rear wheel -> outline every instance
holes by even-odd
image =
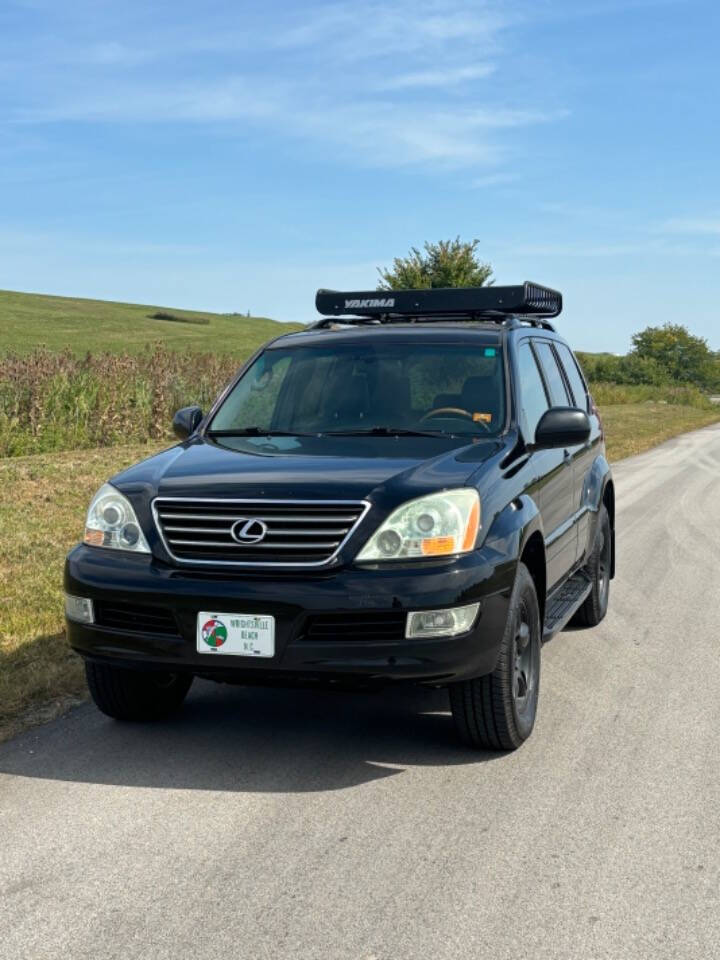
[[[193,678],[191,674],[179,674],[162,672],[140,671],[86,661],[85,667],[88,686],[93,700],[99,709],[108,716],[121,720],[137,721],[158,719],[171,713],[180,707],[191,685]]]
[[[579,625],[591,627],[600,623],[604,618],[608,610],[610,578],[612,555],[612,541],[609,517],[606,507],[602,505],[599,512],[595,542],[586,569],[592,581],[592,590],[574,618],[574,622]]]
[[[511,598],[507,622],[495,670],[491,674],[450,685],[449,689],[452,713],[459,736],[465,744],[476,749],[513,750],[520,746],[529,736],[534,726],[539,694],[541,631],[538,600],[533,579],[524,564],[520,562]]]

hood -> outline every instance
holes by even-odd
[[[497,440],[484,440],[460,447],[451,445],[456,441],[416,438],[332,438],[323,440],[322,455],[299,449],[294,451],[237,449],[198,437],[165,451],[126,470],[112,479],[113,484],[128,495],[144,494],[150,499],[156,496],[298,499],[359,499],[398,494],[407,499],[440,489],[464,485],[481,464],[502,446]]]

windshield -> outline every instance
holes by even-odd
[[[210,424],[209,434],[272,436],[363,435],[494,436],[502,431],[505,421],[505,390],[501,348],[495,343],[380,343],[366,340],[359,344],[345,344],[275,348],[263,352],[231,390]]]

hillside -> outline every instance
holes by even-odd
[[[106,351],[117,352],[139,352],[149,345],[160,344],[172,350],[221,353],[243,357],[272,337],[298,328],[297,324],[281,324],[266,318],[190,311],[173,308],[4,291],[0,291],[0,353],[15,352],[25,353],[43,344],[55,352],[69,348],[77,354]],[[177,318],[176,320],[151,318],[158,312]]]

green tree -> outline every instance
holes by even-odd
[[[713,388],[717,381],[718,372],[716,356],[709,348],[705,339],[693,335],[682,325],[668,323],[661,327],[648,327],[632,337],[633,348],[629,356],[645,361],[652,361],[665,371],[668,377],[675,381],[693,383],[702,388]]]
[[[424,253],[413,247],[407,257],[393,259],[393,267],[384,269],[378,268],[380,279],[377,290],[420,289],[455,287],[478,287],[491,283],[492,269],[490,265],[479,260],[475,253],[480,241],[461,241],[458,235],[455,240],[450,240],[424,244]]]

